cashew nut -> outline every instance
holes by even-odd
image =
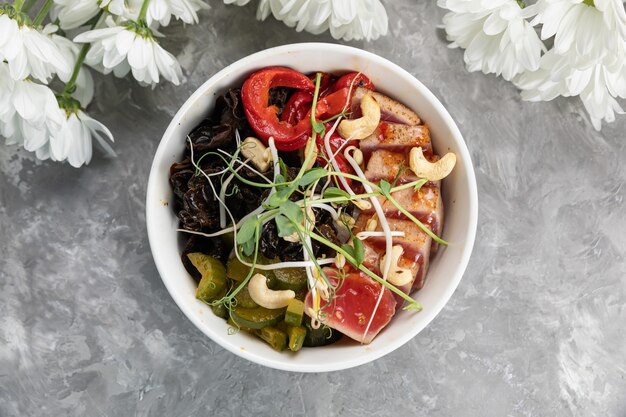
[[[421,147],[413,147],[410,152],[410,168],[418,177],[427,179],[431,181],[438,181],[448,176],[453,169],[456,163],[456,155],[453,153],[448,153],[434,163],[430,162],[425,158]]]
[[[317,145],[312,136],[308,140],[304,149],[302,160],[304,161],[311,150],[311,148],[313,148],[312,152],[313,154],[311,159],[308,164],[303,168],[306,169],[311,169],[315,163],[318,155],[318,150]]]
[[[295,292],[291,290],[286,290],[276,291],[272,290],[267,287],[267,281],[264,275],[258,273],[251,277],[248,286],[248,290],[251,297],[254,302],[263,307],[270,309],[276,309],[286,307],[291,299],[295,299]]]
[[[341,121],[338,127],[339,134],[343,137],[358,140],[363,139],[371,135],[376,129],[380,121],[381,114],[380,107],[377,101],[373,98],[371,94],[365,94],[361,100],[362,117],[358,119],[346,120]]]
[[[270,149],[265,146],[259,139],[252,137],[247,137],[243,142],[241,146],[241,153],[245,158],[250,160],[255,167],[261,172],[266,172],[269,168],[272,161],[272,157]]]
[[[392,256],[391,266],[387,278],[388,282],[396,286],[403,286],[411,283],[414,278],[412,271],[408,268],[403,268],[399,267],[398,263],[404,251],[403,247],[399,245],[394,245],[392,248],[391,258]],[[383,270],[387,254],[386,254],[381,257],[380,264],[380,269]]]

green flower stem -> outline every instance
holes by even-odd
[[[33,6],[37,3],[37,0],[26,0],[23,5],[22,10],[26,13],[28,13]]]
[[[421,304],[414,300],[408,295],[380,277],[370,270],[361,264],[357,268],[367,275],[396,294],[401,296],[401,297],[410,304],[404,309],[412,309],[421,310],[422,308]],[[307,232],[302,228],[303,232],[308,234],[311,238],[333,249],[338,253],[340,253],[345,257],[347,261],[354,265],[358,265],[355,259],[340,247],[329,241],[323,237],[312,232]]]
[[[73,69],[72,75],[70,79],[66,84],[62,95],[70,95],[74,92],[75,88],[75,83],[81,68],[83,64],[91,45],[87,43],[82,46]],[[91,27],[93,30],[98,24],[103,14],[102,9],[94,18],[93,23]]]
[[[144,0],[141,7],[138,17],[138,21],[145,20],[147,13],[148,7],[150,3],[150,0]]]
[[[20,12],[22,9],[25,0],[15,0],[13,3],[13,8],[14,8],[16,12]]]
[[[72,94],[75,88],[75,83],[86,56],[91,46],[92,45],[87,43],[82,46],[76,61],[71,78],[70,79],[65,86],[63,93],[64,95],[68,95]]]
[[[42,23],[48,14],[50,9],[51,8],[53,4],[53,0],[46,0],[39,12],[33,21],[33,25],[36,27],[42,24]]]

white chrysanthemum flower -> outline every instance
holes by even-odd
[[[354,40],[374,40],[381,36],[386,35],[388,30],[388,17],[385,8],[379,0],[366,0],[362,1],[356,0],[334,0],[332,3],[332,12],[329,22],[330,33],[335,39]],[[310,22],[315,22],[312,18]]]
[[[118,76],[124,76],[130,69],[135,79],[142,83],[154,85],[159,82],[161,76],[176,85],[180,84],[182,77],[182,70],[176,58],[157,43],[150,29],[133,23],[129,23],[125,26],[118,26],[88,31],[77,36],[73,41],[81,43],[92,43],[92,47],[86,57],[86,62],[95,67],[102,65],[105,73],[113,72]]]
[[[51,133],[48,144],[49,154],[52,160],[63,161],[67,160],[73,167],[78,168],[90,162],[92,157],[92,141],[94,137],[107,153],[116,155],[106,139],[114,141],[113,135],[105,125],[89,116],[78,108],[77,110],[69,111],[65,122],[61,128]]]
[[[620,0],[598,0],[597,3],[602,6],[602,10],[579,0],[540,0],[535,4],[527,7],[529,16],[536,15],[532,21],[532,25],[542,24],[541,33],[541,39],[547,39],[554,36],[554,49],[557,54],[562,55],[567,54],[574,60],[573,65],[592,65],[609,53],[617,48],[619,43],[624,41],[626,34],[626,17]]]
[[[57,72],[71,71],[71,63],[66,60],[52,41],[48,37],[25,24],[20,24],[5,14],[0,14],[0,61],[5,61],[9,64],[10,76],[15,80],[20,80],[31,77],[45,83]]]
[[[100,11],[99,0],[54,0],[54,6],[51,12],[51,21],[55,21],[58,19],[60,27],[65,30],[75,29],[85,24],[91,19],[95,17]]]
[[[257,13],[257,19],[264,20],[271,14],[278,20],[282,21],[290,27],[295,27],[298,32],[303,30],[315,34],[319,34],[329,30],[334,38],[348,40],[374,40],[388,32],[388,20],[385,8],[379,0],[260,0]],[[223,0],[227,4],[246,5],[250,0]]]
[[[592,124],[596,130],[600,130],[602,120],[610,123],[615,121],[615,113],[624,115],[624,111],[615,98],[615,95],[626,99],[626,92],[622,90],[621,94],[611,91],[611,85],[615,83],[616,75],[610,73],[603,64],[599,63],[590,68],[591,75],[586,86],[580,94],[581,99],[585,108],[589,114]],[[626,79],[626,71],[621,71],[620,77],[622,85]]]
[[[69,110],[61,109],[53,91],[49,87],[27,80],[13,80],[9,75],[8,64],[0,62],[0,135],[5,136],[7,145],[21,145],[28,151],[36,153],[37,158],[44,160],[50,158],[56,161],[68,161],[74,168],[89,163],[92,153],[92,138],[96,139],[107,153],[116,155],[106,139],[113,141],[112,134],[104,125],[88,116],[81,110],[78,101],[67,98]]]
[[[609,30],[615,30],[618,35],[623,39],[626,39],[626,11],[621,0],[595,0],[594,5],[599,11],[603,13],[605,23]]]
[[[36,151],[46,143],[49,131],[60,128],[63,123],[63,113],[59,108],[54,93],[49,87],[27,80],[14,80],[9,76],[10,70],[8,64],[0,62],[0,134],[6,138],[6,143],[22,145],[29,151]]]
[[[547,101],[559,96],[580,96],[595,129],[600,130],[602,121],[611,122],[615,120],[615,113],[622,114],[623,111],[616,98],[626,98],[626,18],[623,7],[618,0],[596,0],[596,7],[577,0],[541,0],[529,8],[536,16],[532,23],[543,24],[541,36],[545,38],[554,36],[554,48],[542,57],[539,70],[522,74],[516,81],[516,85],[522,90],[522,98],[531,101]]]
[[[560,96],[570,97],[579,95],[588,113],[595,129],[600,130],[602,121],[611,122],[615,120],[615,113],[620,114],[624,113],[616,98],[626,98],[626,47],[618,50],[616,56],[608,55],[594,64],[578,68],[572,65],[572,61],[569,55],[558,55],[554,49],[550,51],[542,57],[539,70],[523,74],[516,80],[516,84],[522,91],[522,98],[529,101],[548,101]]]
[[[130,17],[138,12],[141,5],[141,1],[133,0],[129,1],[123,0],[100,0],[99,2],[101,8],[116,16]]]
[[[204,1],[200,0],[152,0],[148,7],[146,18],[149,24],[154,21],[158,22],[161,26],[167,26],[170,22],[172,16],[188,24],[194,24],[198,23],[198,17],[197,12],[203,9],[208,9],[209,7]]]
[[[498,75],[509,81],[519,74],[527,70],[538,70],[541,54],[545,48],[534,29],[524,18],[524,12],[516,0],[491,0],[487,2],[483,0],[438,0],[438,5],[451,11],[444,16],[443,21],[448,40],[452,41],[451,47],[461,47],[466,49],[464,58],[468,71],[481,71]]]

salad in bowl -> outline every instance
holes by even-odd
[[[293,54],[267,51],[245,58],[252,62],[213,77],[212,94],[194,95],[210,102],[190,120],[185,105],[166,134],[154,160],[148,193],[148,228],[155,261],[170,292],[186,314],[212,330],[208,334],[230,350],[267,365],[289,370],[322,371],[361,364],[402,343],[402,327],[414,336],[420,329],[406,324],[429,321],[452,293],[467,262],[475,231],[475,182],[466,148],[449,116],[432,124],[425,114],[387,89],[388,81],[374,64],[382,59],[355,49],[333,45],[308,44],[305,49],[325,48],[339,55],[357,56],[369,65],[340,66],[330,61],[320,67],[305,67],[292,55],[301,53],[293,45],[281,48]],[[157,207],[159,216],[169,218],[169,241],[168,266],[164,265],[152,207]],[[348,364],[331,360],[315,364],[313,351],[337,352]],[[440,142],[431,133],[443,125],[461,140]],[[159,155],[164,146],[177,150],[171,157]],[[437,268],[451,251],[453,264]],[[459,203],[465,204],[465,213],[457,212]],[[175,277],[162,269],[177,269]],[[348,356],[358,350],[362,357]],[[444,273],[454,271],[453,280]],[[389,63],[393,71],[403,71]],[[159,196],[160,207],[153,204]]]

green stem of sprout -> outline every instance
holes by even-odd
[[[422,187],[428,181],[424,179],[422,179],[415,181],[411,182],[398,186],[393,187],[390,192],[391,193],[410,188],[414,188],[418,189]]]
[[[254,273],[258,258],[259,244],[261,230],[261,226],[259,224],[255,230],[255,248],[253,257],[252,264],[247,275],[243,281],[232,291],[228,294],[220,299],[206,304],[213,305],[218,305],[223,304],[228,310],[232,319],[232,303],[237,294],[247,285]],[[237,252],[236,257],[240,257],[244,256],[240,253],[235,237],[235,243],[234,250]],[[237,323],[234,319],[233,321]]]
[[[39,12],[33,21],[33,26],[37,27],[42,24],[42,23],[48,14],[50,9],[51,8],[53,4],[53,0],[46,0]]]
[[[315,88],[313,98],[311,114],[311,123],[312,127],[316,125],[318,123],[316,119],[316,112],[319,93],[321,82],[321,76],[322,74],[318,72],[316,75],[315,84]],[[313,136],[314,138],[316,133],[314,129],[313,128]]]

